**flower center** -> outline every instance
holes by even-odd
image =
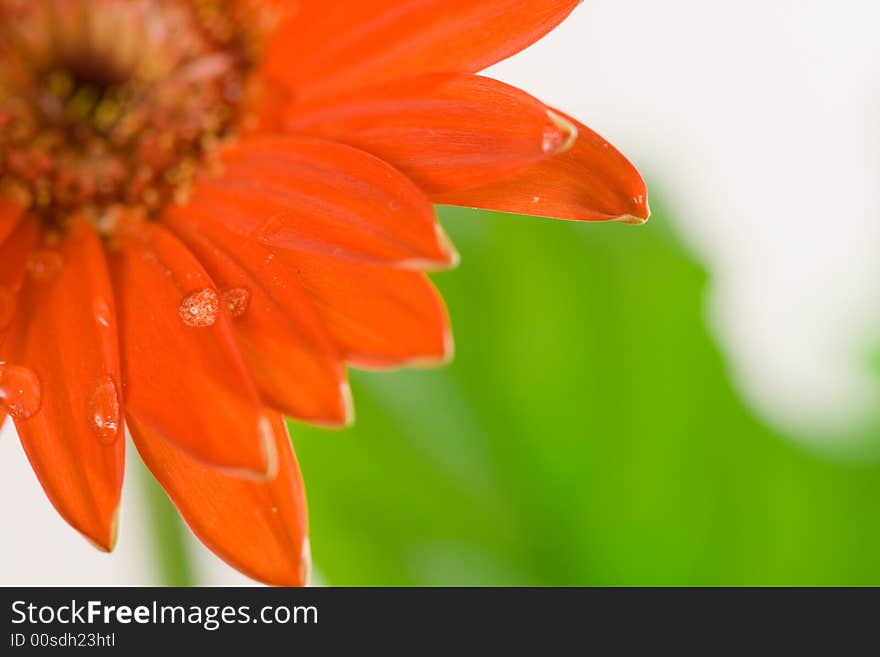
[[[0,194],[17,198],[49,225],[62,228],[71,215],[85,213],[103,235],[112,233],[121,216],[134,211],[150,218],[169,202],[182,200],[195,173],[209,162],[212,151],[241,125],[259,34],[240,26],[254,27],[242,2],[229,0],[0,0]]]

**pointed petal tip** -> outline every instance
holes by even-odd
[[[88,543],[94,548],[100,552],[108,554],[112,553],[113,547],[108,544],[100,543],[94,540],[87,535],[83,534],[83,536]]]
[[[347,380],[342,382],[340,388],[340,392],[343,402],[344,413],[343,422],[340,428],[349,428],[355,424],[356,415],[353,394],[349,383]]]
[[[643,225],[648,221],[652,214],[648,200],[647,193],[633,198],[633,208],[631,212],[620,216],[613,220],[628,225]]]
[[[305,536],[302,542],[300,552],[285,565],[283,572],[279,572],[269,577],[245,568],[231,564],[242,573],[268,586],[297,588],[308,587],[312,585],[313,566],[309,536]],[[295,556],[291,553],[291,557]]]
[[[460,255],[449,237],[441,225],[437,222],[435,229],[438,253],[436,257],[411,258],[394,263],[397,268],[428,272],[452,271],[459,266],[461,259]]]
[[[265,471],[261,473],[257,473],[257,482],[264,482],[274,480],[278,473],[279,469],[279,458],[274,431],[272,424],[268,417],[263,416],[259,422],[259,433],[266,459],[266,466]]]
[[[100,535],[87,533],[78,527],[77,529],[89,544],[99,551],[109,554],[115,550],[118,541],[120,508],[118,505],[113,514],[109,525],[106,532],[102,532]]]
[[[231,466],[208,462],[193,454],[184,450],[189,456],[203,465],[227,476],[240,479],[258,484],[262,484],[273,481],[278,474],[279,462],[279,457],[276,446],[272,424],[268,417],[264,416],[258,419],[257,433],[263,454],[263,466],[259,468]]]
[[[300,585],[304,587],[310,586],[312,574],[312,563],[310,543],[308,536],[305,536],[303,540],[300,558],[300,566],[299,570],[300,580]]]
[[[439,246],[444,255],[443,268],[447,270],[454,269],[459,266],[461,259],[460,255],[444,228],[437,222],[435,229]]]
[[[427,355],[413,358],[399,364],[398,366],[415,369],[431,369],[445,366],[454,360],[455,354],[455,343],[453,334],[448,325],[444,329],[442,350],[438,353],[434,355]]]
[[[317,417],[313,418],[290,416],[292,419],[301,421],[311,425],[330,430],[342,430],[350,428],[355,424],[355,409],[353,396],[349,382],[347,380],[340,383],[338,400],[338,405],[332,414],[327,414],[321,417]]]
[[[411,369],[416,370],[440,368],[447,365],[455,358],[455,344],[452,332],[446,327],[442,339],[442,345],[439,349],[431,350],[435,353],[427,352],[421,355],[405,358],[396,358],[392,361],[380,360],[376,361],[368,358],[353,358],[348,363],[359,370],[381,372],[396,371],[402,369]]]
[[[454,337],[451,329],[447,325],[444,337],[444,350],[440,360],[439,365],[446,365],[454,360],[456,350]]]
[[[120,506],[118,506],[113,516],[111,524],[110,541],[108,545],[108,552],[114,551],[118,542],[120,518]]]
[[[283,573],[279,573],[272,579],[262,578],[253,573],[242,571],[247,575],[270,586],[300,588],[312,586],[313,564],[309,536],[305,535],[302,541],[299,553],[287,565]]]

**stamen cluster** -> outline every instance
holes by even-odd
[[[189,183],[217,145],[238,129],[254,47],[240,32],[237,11],[225,0],[190,2],[175,0],[0,0],[0,195],[13,196],[49,224],[61,226],[74,214],[85,213],[103,234],[112,233],[122,209],[152,216],[169,202],[185,198]]]

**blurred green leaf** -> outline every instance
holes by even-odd
[[[294,441],[304,471],[310,499],[313,555],[325,582],[339,585],[533,585],[880,584],[880,521],[875,510],[880,499],[880,466],[828,462],[759,423],[737,395],[702,315],[707,273],[678,242],[661,212],[647,226],[585,225],[444,208],[442,216],[464,259],[459,270],[435,277],[450,307],[458,347],[455,362],[443,370],[353,375],[358,420],[354,429],[336,434],[294,425]]]
[[[138,460],[134,475],[141,483],[145,499],[150,533],[153,540],[153,555],[156,561],[156,571],[162,586],[177,587],[189,587],[195,585],[192,558],[186,537],[189,531],[168,496],[143,463]]]

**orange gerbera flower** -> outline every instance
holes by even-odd
[[[452,345],[444,306],[423,271],[452,266],[457,255],[437,224],[432,204],[452,204],[577,220],[642,222],[648,218],[645,184],[627,159],[589,129],[522,91],[473,73],[523,49],[555,27],[579,2],[571,0],[0,0],[0,407],[14,419],[24,448],[50,501],[69,523],[102,549],[113,549],[123,474],[125,422],[141,456],[198,537],[231,565],[268,584],[303,584],[308,566],[305,494],[282,414],[325,425],[344,426],[352,416],[344,364],[380,368],[447,361]]]

